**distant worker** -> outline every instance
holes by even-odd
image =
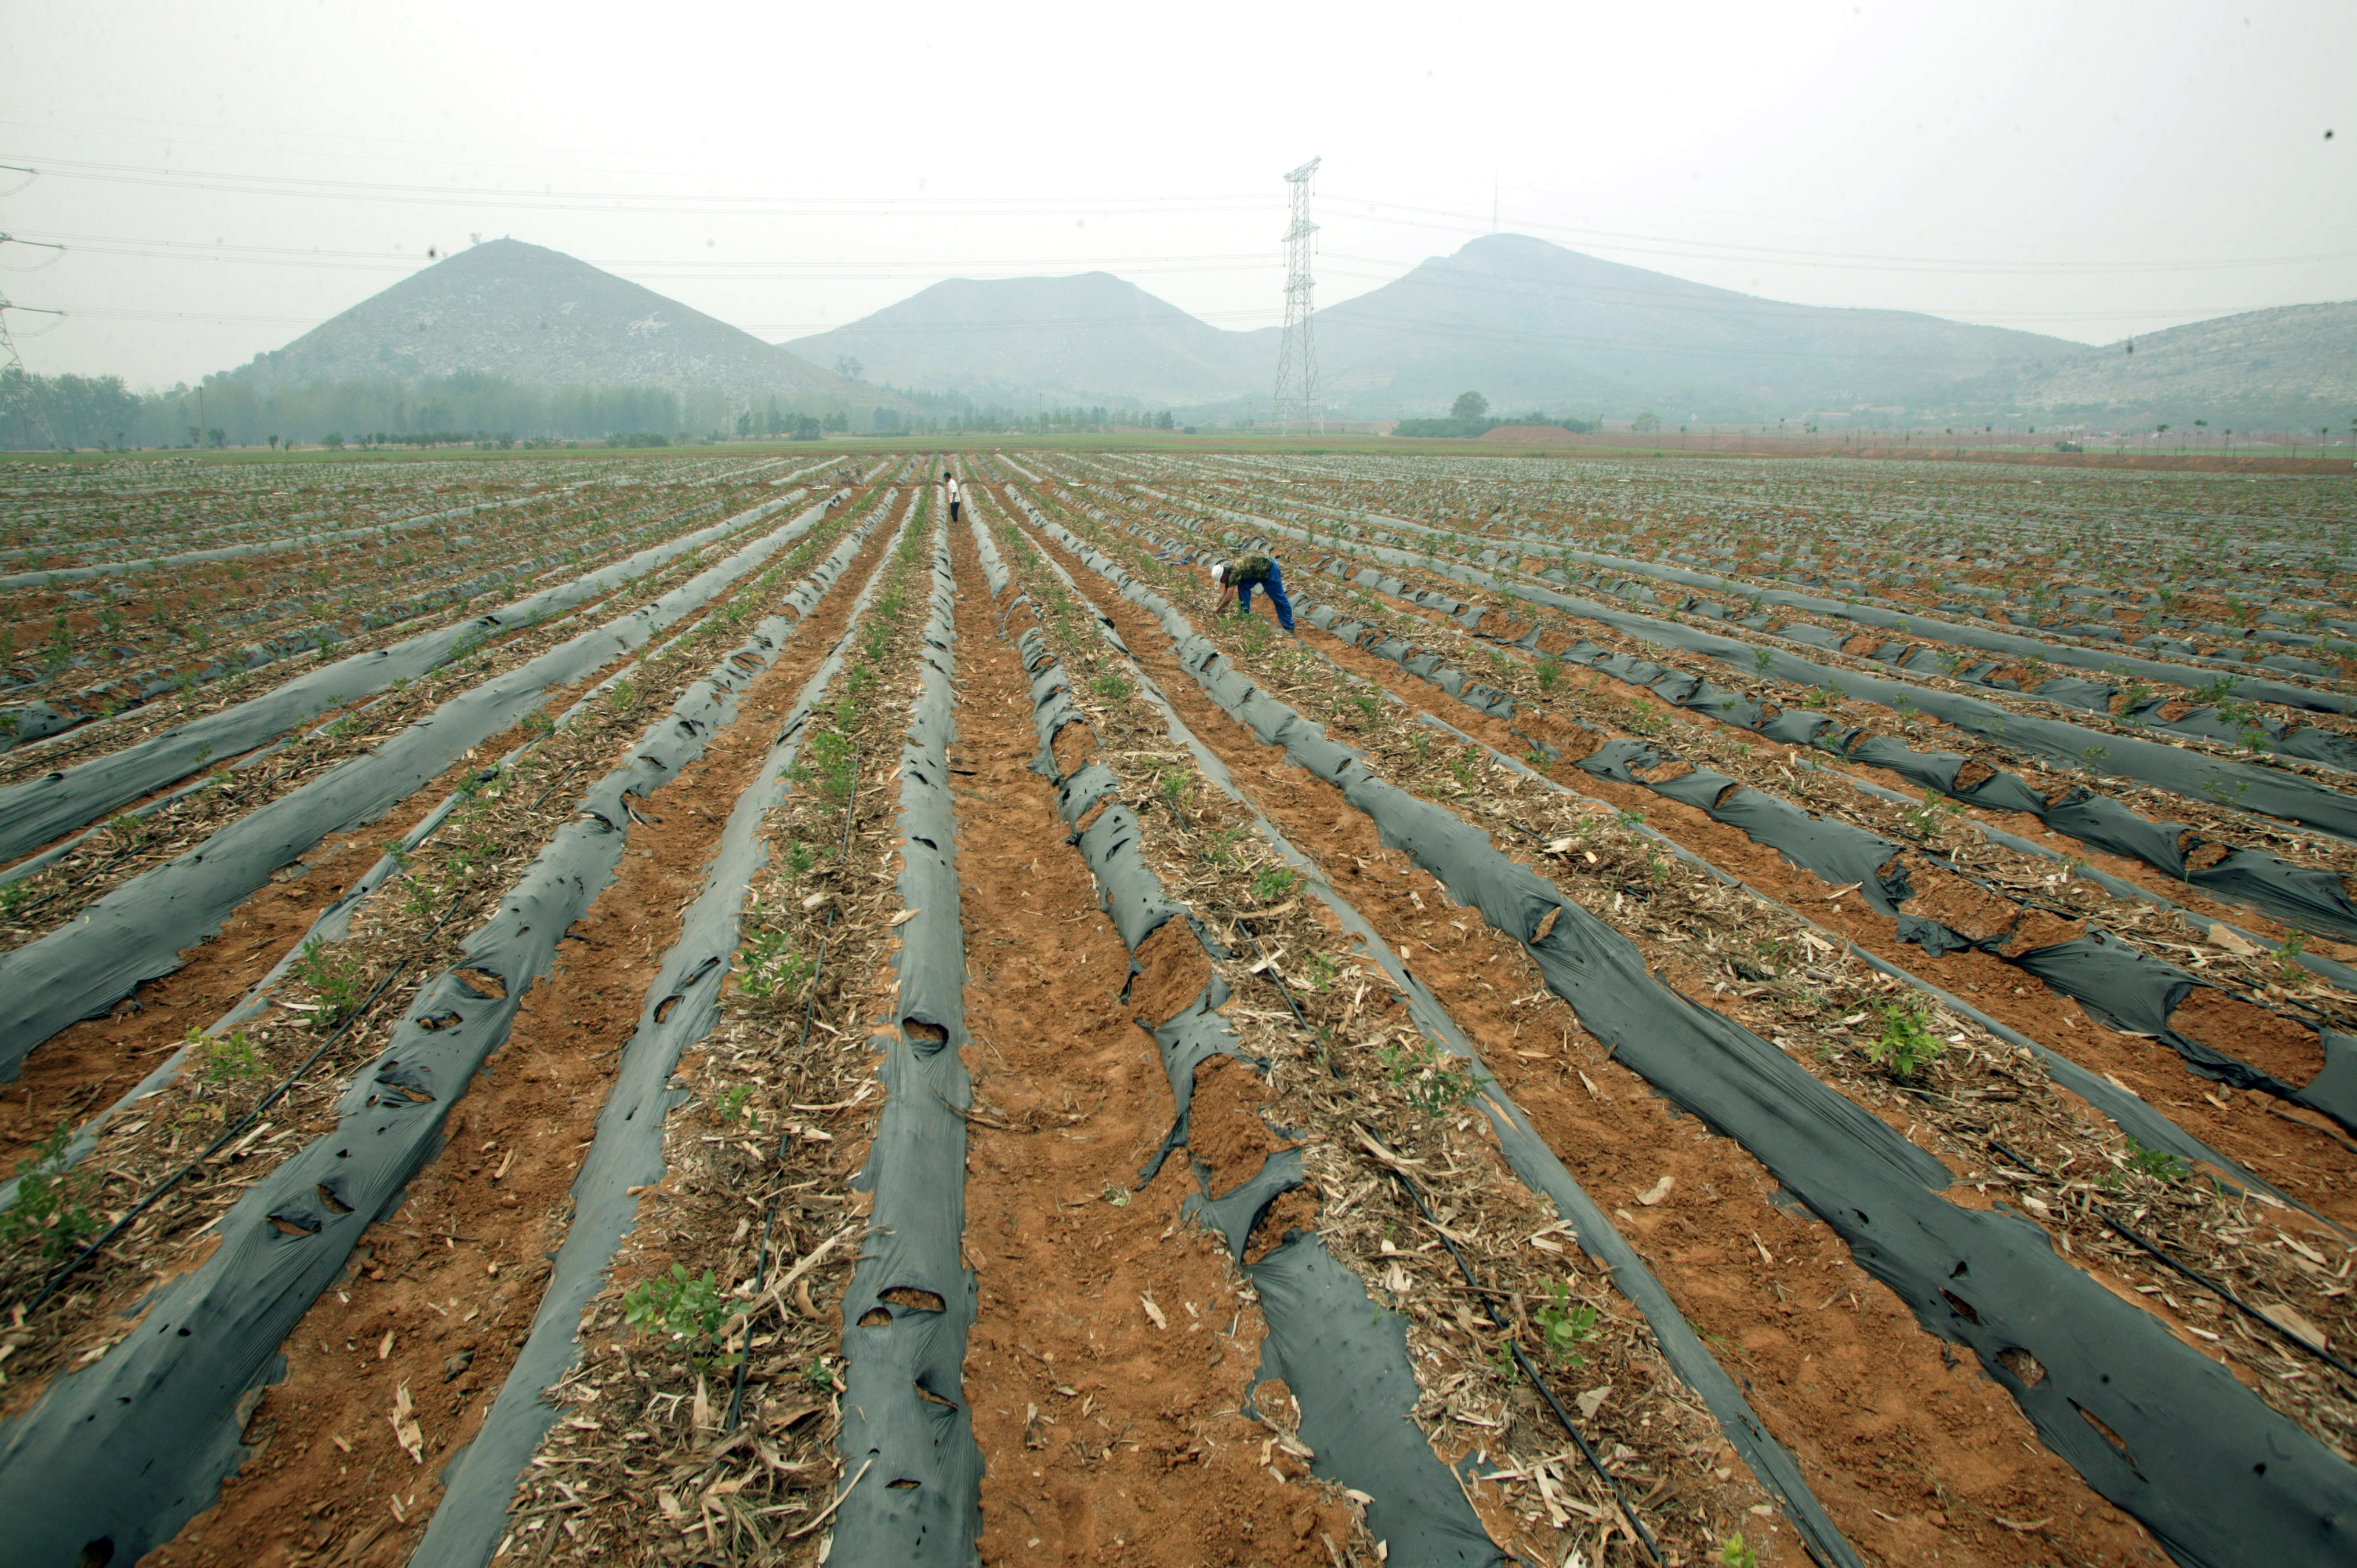
[[[1256,585],[1264,588],[1284,630],[1294,631],[1293,611],[1282,582],[1281,569],[1274,560],[1264,554],[1253,553],[1211,568],[1213,583],[1222,590],[1215,614],[1224,613],[1230,595],[1236,596],[1239,614],[1249,615],[1252,591]]]
[[[944,470],[944,477],[951,521],[954,523],[960,521],[962,513],[962,499],[959,483],[953,473]]]

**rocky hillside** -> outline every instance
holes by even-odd
[[[1274,338],[1220,330],[1125,281],[1100,271],[1069,277],[946,281],[843,328],[790,342],[789,349],[817,364],[834,365],[843,355],[859,360],[866,380],[1028,405],[1038,396],[1060,403],[1160,405],[1202,403],[1265,388],[1274,375]]]
[[[2080,422],[2109,428],[2141,429],[2164,422],[2184,428],[2203,418],[2212,425],[2345,431],[2357,411],[2357,301],[2277,307],[2189,324],[2132,339],[2078,351],[2039,362],[1974,390],[1986,406],[2036,413],[2050,423]]]
[[[781,403],[809,408],[838,403],[877,403],[877,394],[724,322],[556,251],[504,238],[460,251],[371,297],[235,373],[265,388],[331,381],[378,380],[477,372],[537,387],[661,387],[682,392],[716,389],[733,397],[776,396]]]

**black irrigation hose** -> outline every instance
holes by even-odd
[[[1246,928],[1245,934],[1261,958],[1265,972],[1276,986],[1299,1026],[1306,1031],[1314,1033],[1274,961],[1270,960],[1257,935]]]
[[[723,1431],[733,1434],[739,1423],[749,1360],[750,1320],[743,1329],[747,1343],[740,1348],[733,1380],[730,1402]],[[805,1011],[799,1049],[806,1050],[813,1015],[816,988],[823,968],[827,939],[823,938],[814,958],[812,976],[805,993]],[[840,863],[846,866],[856,816],[858,769],[861,748],[860,739],[856,736],[852,762],[853,789],[845,810],[845,831]],[[762,1239],[757,1258],[754,1290],[757,1299],[766,1277],[767,1254],[776,1211],[774,1205],[765,1211]],[[832,904],[827,910],[827,927],[834,923],[836,909]],[[783,1158],[791,1134],[780,1138],[780,1157]]]
[[[2357,1368],[2281,1326],[2237,1296],[2232,1290],[2190,1267],[2100,1206],[2092,1206],[2094,1213],[2107,1227],[2173,1271],[2202,1286],[2245,1316],[2270,1329],[2303,1351],[2321,1360],[2353,1380],[2357,1380]],[[2016,1163],[2019,1167],[2050,1182],[2054,1179],[2018,1151],[1993,1137],[1986,1140],[1989,1147]]]
[[[353,1029],[413,961],[405,961],[394,967],[359,1007],[283,1080],[252,1108],[234,1126],[225,1130],[200,1154],[163,1180],[46,1281],[41,1290],[22,1310],[28,1316],[55,1295],[59,1289],[144,1213],[248,1127],[267,1109],[285,1095],[332,1046]],[[455,899],[421,941],[430,941],[461,905],[462,899]]]
[[[1506,1343],[1523,1376],[1539,1393],[1595,1473],[1610,1489],[1620,1511],[1641,1541],[1650,1559],[1658,1565],[1663,1560],[1660,1550],[1618,1483],[1511,1333],[1512,1327],[1495,1304],[1491,1292],[1482,1287],[1452,1238],[1442,1227],[1416,1183],[1397,1168],[1386,1164],[1386,1171],[1402,1185],[1448,1251],[1468,1285],[1480,1297],[1482,1305],[1495,1327],[1510,1333]]]

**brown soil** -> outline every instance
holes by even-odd
[[[1975,942],[1989,941],[2009,930],[2021,913],[2018,907],[1968,880],[1943,870],[1916,856],[1907,860],[1907,876],[1914,894],[1900,906],[1904,912],[1931,918]]]
[[[641,805],[613,885],[598,897],[550,970],[525,996],[508,1041],[449,1112],[445,1151],[410,1183],[404,1203],[364,1235],[349,1277],[319,1299],[285,1344],[287,1376],[268,1391],[248,1426],[247,1442],[265,1444],[174,1541],[142,1560],[150,1568],[233,1561],[268,1568],[322,1554],[350,1568],[383,1568],[401,1560],[439,1498],[438,1475],[482,1421],[528,1329],[569,1212],[568,1194],[619,1057],[734,801],[753,779],[783,717],[845,621],[855,590],[890,543],[890,527],[879,528],[840,584],[767,674],[746,689],[737,720],[716,737],[704,758]],[[397,1390],[406,1387],[425,1439],[421,1464],[395,1445],[392,1419]]]
[[[2304,1087],[2321,1071],[2325,1063],[2320,1037],[2315,1030],[2209,986],[2196,986],[2169,1015],[2169,1026],[2188,1037],[2246,1063],[2293,1088]]]
[[[2030,951],[2076,940],[2084,936],[2087,929],[2083,922],[2067,919],[2042,909],[2029,908],[2024,910],[2015,929],[2014,936],[2001,950],[2006,958],[2018,958]]]
[[[1189,1182],[1182,1152],[1141,1192],[1129,1189],[1172,1122],[1176,1111],[1155,1047],[1120,1000],[1128,958],[1079,855],[1063,845],[1050,784],[1027,767],[1037,747],[1026,682],[1011,645],[996,636],[969,532],[951,531],[961,583],[960,732],[952,764],[973,773],[957,786],[959,865],[970,976],[966,997],[975,1098],[992,1115],[971,1125],[966,1246],[980,1276],[980,1310],[969,1339],[964,1386],[984,1459],[982,1559],[987,1563],[1189,1563],[1327,1560],[1320,1535],[1349,1545],[1355,1529],[1347,1509],[1303,1481],[1305,1467],[1280,1453],[1261,1464],[1268,1430],[1239,1413],[1263,1332],[1214,1241],[1178,1218]],[[1194,942],[1182,921],[1171,921],[1145,947]]]
[[[1188,1148],[1194,1160],[1207,1168],[1211,1197],[1222,1198],[1259,1172],[1269,1155],[1290,1145],[1268,1129],[1260,1112],[1271,1097],[1263,1079],[1251,1069],[1226,1058],[1214,1058],[1198,1069],[1194,1080]]]
[[[1130,982],[1128,1004],[1129,1015],[1157,1027],[1201,995],[1211,976],[1211,962],[1184,917],[1173,917],[1141,943],[1134,958],[1139,971]]]
[[[1954,787],[1959,790],[1971,790],[1996,775],[1996,768],[1976,759],[1968,759],[1960,766],[1954,780]]]
[[[1850,1262],[1839,1239],[1814,1219],[1788,1218],[1769,1201],[1778,1184],[1737,1145],[1698,1128],[1606,1054],[1555,997],[1519,1006],[1512,1000],[1537,990],[1521,948],[1458,912],[1436,881],[1381,843],[1371,822],[1339,807],[1339,796],[1220,713],[1178,666],[1159,625],[1114,595],[1098,600],[1198,736],[1217,752],[1255,802],[1298,846],[1318,845],[1337,883],[1439,997],[1548,1144],[1619,1222],[1681,1305],[1746,1380],[1756,1411],[1808,1470],[1815,1491],[1852,1541],[1874,1559],[2011,1564],[2050,1562],[2058,1546],[2085,1563],[2144,1563],[2143,1533],[2038,1442],[2017,1408],[1965,1361],[1952,1361],[1897,1298]],[[1995,1523],[1995,1518],[2055,1520],[2042,1535],[2025,1538]],[[1042,535],[1032,540],[1086,582],[1088,568]],[[1674,1196],[1651,1208],[1632,1202],[1670,1175]],[[1344,663],[1370,657],[1329,638],[1319,647]],[[1904,1454],[1904,1477],[1873,1461]],[[1420,708],[1419,683],[1402,682],[1399,694]],[[1439,715],[1472,731],[1464,709]],[[1753,1235],[1777,1262],[1761,1264]]]

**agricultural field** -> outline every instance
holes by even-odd
[[[1181,449],[651,455],[283,467],[128,463],[0,470],[0,1502],[16,1563],[481,1567],[489,1563],[1726,1565],[2327,1564],[2357,1557],[2357,510],[2345,479],[1919,464],[1398,456]],[[1280,564],[1295,625],[1220,606],[1207,566],[1256,553]]]

